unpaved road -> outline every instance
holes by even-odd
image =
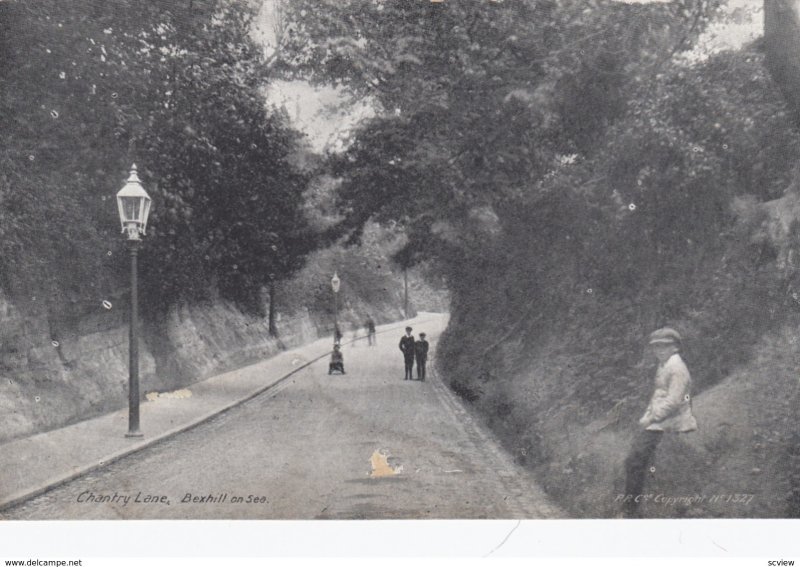
[[[425,382],[403,380],[402,356],[397,347],[400,333],[378,336],[379,345],[369,348],[364,341],[344,348],[347,375],[327,376],[327,360],[320,361],[256,398],[196,428],[130,456],[3,513],[4,519],[363,519],[552,518],[562,516],[556,507],[550,504],[532,476],[512,462],[491,436],[474,420],[433,371]],[[433,356],[444,318],[414,330],[427,332]]]

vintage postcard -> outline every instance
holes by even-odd
[[[800,4],[786,0],[0,0],[0,518],[11,523],[47,520],[587,520],[613,520],[619,528],[636,520],[795,519],[800,516],[800,168]]]

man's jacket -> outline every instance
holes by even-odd
[[[429,343],[425,340],[419,340],[415,342],[414,349],[417,358],[422,360],[426,360],[429,348]]]
[[[658,368],[655,379],[655,390],[644,416],[650,420],[651,424],[646,427],[647,430],[656,431],[684,432],[696,430],[697,424],[691,410],[691,378],[688,370],[679,354],[675,352],[664,364]]]
[[[400,339],[399,348],[403,353],[405,357],[409,358],[409,357],[413,358],[415,350],[415,340],[413,336],[404,336]]]

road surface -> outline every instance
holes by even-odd
[[[327,375],[327,360],[319,361],[263,394],[199,426],[96,471],[3,513],[4,519],[364,519],[553,518],[562,515],[548,501],[532,476],[516,465],[432,371],[425,382],[403,380],[403,361],[397,345],[400,332],[378,335],[378,346],[368,347],[365,341],[343,348],[347,375]],[[416,331],[426,331],[434,358],[442,318]]]

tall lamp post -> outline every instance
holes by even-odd
[[[338,312],[338,294],[340,287],[340,280],[336,272],[335,272],[331,280],[331,286],[333,291],[334,301],[334,344],[337,344],[339,341]]]
[[[142,186],[137,174],[136,166],[132,165],[131,171],[126,183],[117,194],[117,202],[123,234],[127,233],[131,263],[131,291],[130,314],[129,347],[129,425],[126,437],[143,437],[140,430],[139,409],[138,340],[137,334],[138,320],[138,304],[137,259],[140,240],[140,235],[144,235],[152,201]]]

